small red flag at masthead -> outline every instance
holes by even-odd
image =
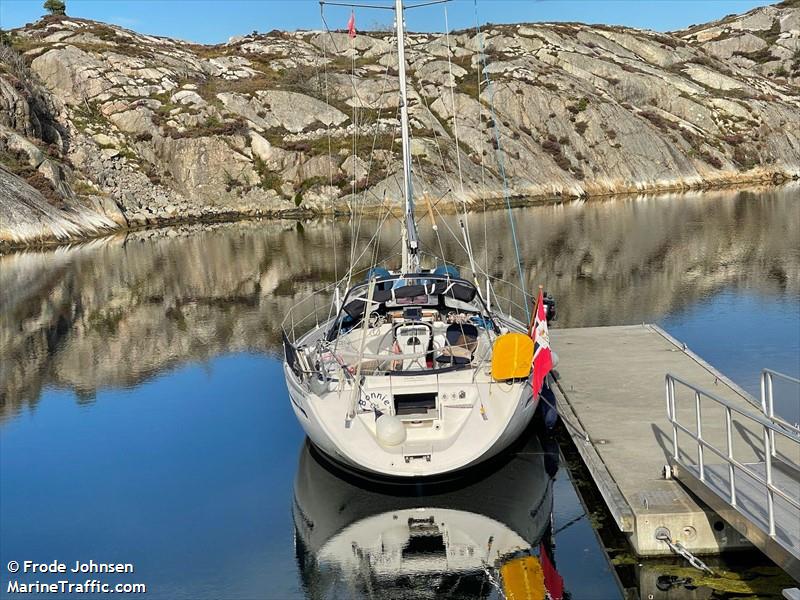
[[[347,24],[348,28],[348,34],[350,38],[356,38],[355,17],[354,12],[351,12],[351,14]]]

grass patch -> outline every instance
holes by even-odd
[[[181,132],[174,128],[166,127],[166,133],[171,137],[175,139],[220,136],[246,135],[249,130],[245,119],[238,117],[221,121],[212,115],[206,119],[206,121],[199,125]]]
[[[76,180],[71,186],[74,193],[79,196],[93,196],[102,195],[102,192],[97,189],[89,182],[85,180]]]

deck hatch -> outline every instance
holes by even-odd
[[[402,556],[404,559],[416,556],[446,555],[446,547],[443,534],[438,532],[432,533],[412,534],[407,544],[402,550]]]
[[[395,413],[397,416],[414,415],[428,415],[430,411],[436,411],[437,392],[427,392],[425,393],[401,394],[394,394],[393,398],[394,400]]]

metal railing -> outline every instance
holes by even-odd
[[[762,410],[766,418],[778,425],[796,433],[800,433],[800,424],[796,423],[791,423],[779,416],[775,414],[774,403],[774,383],[775,379],[797,386],[798,398],[800,401],[800,379],[769,369],[763,369],[761,375],[761,404]],[[774,432],[770,431],[770,438],[772,455],[777,457],[777,450],[775,441]]]
[[[289,308],[282,323],[282,329],[292,344],[309,331],[336,316],[347,289],[348,278],[344,277],[337,282],[331,283],[301,299]],[[505,320],[515,320],[525,325],[524,293],[512,283],[495,277],[482,275],[479,279],[489,280],[489,294],[483,285],[479,287],[478,291],[493,313]],[[374,266],[362,268],[352,273],[350,280],[351,286],[363,280],[371,268],[384,266],[388,260]],[[459,265],[447,262],[442,264],[456,266],[466,275],[467,269]]]
[[[789,440],[800,451],[800,434],[775,422],[765,414],[760,414],[737,406],[728,401],[670,374],[665,377],[667,415],[672,426],[673,448],[673,458],[678,464],[683,464],[680,454],[679,432],[686,434],[697,444],[697,468],[700,480],[706,482],[705,450],[709,451],[724,461],[728,467],[728,501],[733,508],[738,506],[736,491],[736,472],[740,472],[764,488],[767,500],[769,537],[776,538],[774,504],[776,495],[791,505],[796,511],[800,512],[800,499],[795,498],[773,484],[773,463],[775,434]],[[762,430],[765,462],[765,477],[735,458],[732,433],[734,412]],[[702,399],[707,399],[721,406],[725,413],[725,429],[726,447],[724,451],[717,447],[703,436]],[[693,393],[694,401],[695,431],[679,422],[676,406],[676,385],[685,387]]]
[[[351,291],[359,284],[363,285],[370,270],[376,267],[388,268],[395,257],[390,257],[380,263],[354,270],[343,278],[303,297],[289,308],[282,323],[282,331],[288,344],[296,353],[297,360],[293,368],[307,385],[316,380],[327,382],[352,380],[357,364],[361,375],[394,375],[413,374],[418,372],[398,370],[397,366],[407,360],[424,360],[432,355],[429,351],[413,353],[403,353],[393,350],[381,353],[357,351],[346,346],[328,344],[320,325],[332,325],[348,297],[348,287]],[[475,282],[482,301],[498,325],[514,330],[525,326],[525,308],[523,304],[528,298],[521,289],[509,282],[481,273],[478,277],[486,285],[478,287],[479,281]],[[420,370],[418,374],[433,374],[465,367],[452,361],[440,363],[435,359],[433,365]],[[490,357],[490,353],[475,351],[471,364],[476,374]],[[442,261],[431,255],[426,255],[431,268],[442,265],[455,266],[465,275],[469,271],[462,266]],[[306,336],[311,332],[317,330],[320,335]],[[305,337],[305,343],[299,343]],[[430,275],[435,278],[442,276]]]

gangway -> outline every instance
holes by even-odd
[[[672,453],[669,460],[670,474],[692,492],[796,580],[800,582],[800,427],[775,414],[773,394],[775,378],[796,386],[800,395],[800,380],[771,370],[763,370],[761,378],[761,410],[755,404],[751,408],[733,403],[671,374],[667,374],[665,379],[667,415],[672,428]]]

